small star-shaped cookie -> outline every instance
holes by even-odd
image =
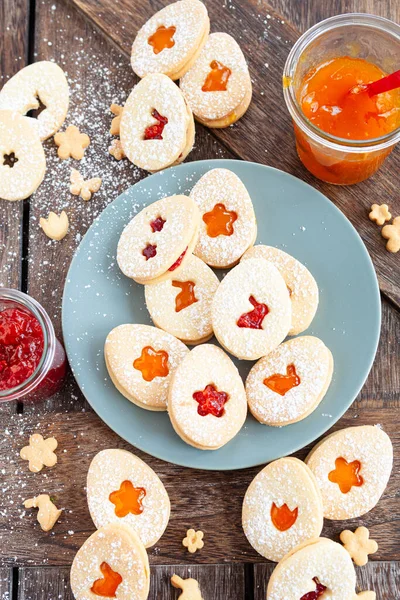
[[[109,147],[109,152],[115,159],[119,161],[125,157],[125,154],[123,150],[121,142],[119,139],[114,139]]]
[[[182,542],[183,546],[188,548],[189,553],[194,553],[198,550],[203,548],[204,544],[203,539],[204,535],[202,531],[195,531],[194,529],[190,529],[186,531],[186,536]]]
[[[171,579],[171,583],[175,588],[179,588],[183,590],[182,594],[179,596],[178,600],[203,600],[201,594],[198,581],[194,579],[190,578],[185,580],[178,576],[179,575],[174,574]]]
[[[54,136],[54,140],[57,146],[59,146],[58,151],[58,156],[63,160],[71,157],[77,160],[81,160],[83,158],[85,149],[90,145],[90,137],[86,134],[80,133],[78,127],[71,125],[63,132],[59,132]]]
[[[43,466],[52,467],[57,463],[57,457],[54,451],[57,448],[58,444],[56,439],[52,437],[45,440],[40,434],[33,434],[29,439],[29,445],[22,448],[20,452],[20,457],[24,460],[29,460],[29,470],[32,472],[38,472],[42,470]]]
[[[79,195],[83,200],[88,201],[91,199],[93,193],[97,192],[100,188],[102,183],[102,179],[97,177],[89,179],[85,181],[82,175],[76,169],[72,169],[70,177],[71,184],[70,188],[70,192],[75,195]]]
[[[39,222],[40,226],[46,235],[51,239],[59,241],[63,239],[67,235],[69,227],[69,222],[68,217],[65,211],[62,211],[60,215],[58,215],[54,212],[50,212],[47,218],[41,217]]]
[[[42,495],[25,500],[24,505],[26,509],[33,508],[39,508],[37,519],[43,531],[50,531],[58,519],[62,511],[58,509],[51,500],[49,495],[45,494],[40,494]]]
[[[385,222],[390,220],[392,217],[387,204],[377,205],[379,204],[373,204],[370,211],[369,216],[370,220],[375,222],[377,225],[382,226]]]
[[[378,546],[377,542],[369,538],[369,530],[365,527],[358,527],[354,533],[349,530],[341,531],[340,538],[345,548],[357,566],[364,566],[368,561],[368,555],[374,553],[378,550]]]
[[[386,245],[386,249],[390,252],[395,253],[400,250],[400,215],[393,220],[392,224],[384,226],[381,233],[384,238],[388,240]]]
[[[111,126],[110,129],[110,134],[113,135],[119,135],[120,133],[120,124],[123,108],[123,107],[118,105],[114,103],[112,103],[110,107],[110,111],[115,115],[116,115],[112,120]]]

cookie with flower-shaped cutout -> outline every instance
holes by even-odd
[[[170,514],[170,502],[166,489],[157,475],[146,463],[130,452],[119,449],[108,449],[100,452],[94,457],[90,465],[87,477],[87,497],[90,514],[97,529],[111,523],[120,523],[130,526],[138,535],[146,548],[154,545],[161,537],[168,523]]]
[[[133,403],[145,409],[157,411],[166,410],[168,389],[173,373],[189,350],[182,342],[170,334],[157,328],[145,325],[125,324],[113,329],[106,338],[104,351],[106,364],[111,380],[120,393]]]
[[[389,479],[393,463],[393,449],[391,441],[387,434],[378,426],[361,426],[348,428],[332,433],[317,444],[312,450],[306,459],[307,464],[314,474],[321,492],[324,506],[324,517],[328,519],[343,520],[358,517],[368,512],[377,504],[385,489]]]
[[[186,158],[193,146],[195,133],[193,116],[191,110],[179,88],[165,75],[159,73],[146,76],[134,87],[127,100],[122,113],[120,125],[120,139],[123,151],[129,160],[139,167],[153,172],[181,162]]]
[[[282,426],[297,422],[303,419],[313,412],[325,395],[332,378],[334,361],[331,352],[319,338],[311,336],[301,336],[281,344],[266,356],[262,357],[251,369],[246,380],[246,392],[250,410],[255,418],[261,423],[273,426]]]
[[[172,378],[168,394],[168,412],[173,426],[177,434],[187,443],[202,450],[215,450],[221,447],[231,440],[239,431],[243,425],[247,415],[247,404],[245,392],[242,380],[237,369],[225,352],[216,346],[209,344],[205,344],[196,347],[187,354],[176,370]]]
[[[209,127],[216,128],[228,127],[242,117],[250,105],[252,94],[252,86],[249,72],[245,58],[240,47],[233,37],[226,33],[219,32],[210,34],[199,56],[191,68],[180,80],[180,86],[197,120]]]
[[[175,277],[188,261],[198,240],[198,235],[200,216],[196,203],[188,197],[180,195],[164,198],[147,206],[133,218],[123,231],[118,244],[117,253],[117,261],[120,268],[125,275],[142,284],[159,282],[166,279]]]
[[[214,294],[219,284],[219,280],[212,270],[198,257],[191,255],[186,263],[176,276],[155,284],[145,285],[145,301],[151,317],[156,326],[167,331],[185,343],[196,344],[206,341],[212,336],[213,332],[211,320],[211,305]]]
[[[280,272],[286,283],[290,296],[292,308],[292,324],[288,335],[297,335],[307,329],[311,323],[317,310],[319,301],[319,293],[317,284],[313,276],[306,267],[292,256],[277,248],[263,245],[257,245],[246,251],[241,260],[245,260],[251,258],[263,258],[275,265]]]
[[[201,215],[199,240],[195,249],[195,254],[212,267],[219,268],[227,268],[236,264],[245,251],[255,242],[257,231],[256,219],[251,199],[244,185],[236,174],[227,169],[217,168],[209,171],[201,177],[192,190],[189,196],[197,203]]]
[[[212,309],[212,322],[215,335],[222,346],[236,357],[246,360],[255,360],[266,355],[273,350],[284,340],[291,326],[291,306],[289,294],[284,280],[276,267],[262,258],[256,258],[247,260],[237,265],[227,274],[218,287],[213,300]]]
[[[140,29],[133,43],[131,55],[131,64],[134,71],[140,78],[153,73],[162,73],[174,80],[179,79],[193,64],[207,40],[210,27],[210,23],[207,10],[204,4],[198,0],[181,0],[165,7],[153,15]]]
[[[92,600],[97,597],[116,598],[120,600],[146,600],[149,592],[150,570],[146,549],[132,528],[121,523],[112,523],[102,527],[90,536],[78,551],[73,561],[70,575],[71,589],[76,600]]]
[[[321,495],[314,477],[309,468],[301,461],[295,458],[283,458],[269,464],[254,478],[246,492],[243,503],[242,514],[242,523],[244,532],[249,542],[257,552],[269,560],[278,561],[291,550],[299,544],[311,538],[319,537],[323,524],[323,508]]]

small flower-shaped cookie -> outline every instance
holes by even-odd
[[[45,439],[39,434],[33,434],[29,439],[29,445],[22,448],[20,452],[20,457],[24,460],[29,460],[29,470],[36,473],[42,470],[43,466],[52,467],[57,463],[57,457],[54,452],[58,445],[57,441],[54,437]]]
[[[190,578],[185,580],[178,576],[179,575],[174,574],[171,579],[171,583],[175,588],[179,588],[183,590],[182,594],[179,596],[178,600],[203,600],[201,594],[198,581],[194,579]]]
[[[378,550],[378,546],[377,542],[369,538],[369,530],[365,527],[358,527],[354,533],[349,530],[341,531],[340,538],[345,548],[357,566],[364,566],[368,561],[368,555],[374,553]]]
[[[42,495],[25,500],[24,505],[26,509],[35,508],[39,508],[37,519],[43,531],[50,531],[58,519],[62,511],[58,509],[50,499],[49,495],[45,494],[40,494]]]
[[[110,107],[110,111],[115,115],[116,115],[113,119],[111,124],[110,133],[112,135],[119,135],[120,131],[120,124],[123,107],[113,103]]]
[[[59,146],[58,151],[58,156],[63,160],[71,157],[77,160],[81,160],[83,158],[85,150],[90,145],[90,139],[88,135],[80,132],[78,127],[71,125],[63,132],[59,132],[54,136],[54,140],[57,146]]]
[[[122,145],[119,139],[114,139],[116,140],[113,140],[109,148],[109,153],[118,161],[125,157],[125,154],[123,150]]]
[[[45,234],[51,239],[59,241],[63,239],[67,234],[69,227],[69,222],[68,217],[65,211],[62,211],[60,215],[58,215],[54,212],[50,212],[47,219],[42,217],[40,219],[39,223]]]
[[[187,547],[190,553],[194,553],[198,550],[202,549],[204,546],[203,538],[204,534],[202,531],[195,531],[194,529],[190,529],[186,531],[186,536],[183,540],[182,543],[184,547]]]
[[[100,188],[102,183],[102,179],[97,177],[89,179],[85,181],[82,175],[76,169],[72,169],[70,178],[71,184],[70,188],[70,192],[75,195],[80,195],[83,200],[88,201],[91,199],[93,193],[97,192]]]
[[[377,224],[377,225],[382,226],[385,222],[390,220],[392,217],[387,204],[377,205],[379,204],[374,204],[371,206],[371,210],[369,214],[369,219]]]
[[[386,249],[390,252],[395,253],[400,250],[400,215],[393,220],[392,224],[384,226],[381,233],[384,238],[388,240],[386,245]]]

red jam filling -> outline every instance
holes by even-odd
[[[300,600],[318,600],[326,590],[328,588],[319,582],[318,578],[314,577],[316,578],[313,578],[314,583],[315,581],[316,587],[315,591],[312,591],[307,593],[300,598]]]
[[[158,54],[165,49],[172,48],[175,44],[173,37],[176,31],[176,26],[171,26],[167,28],[162,24],[148,39],[148,44],[152,46],[154,54]]]
[[[157,252],[157,247],[156,245],[148,244],[147,245],[143,250],[142,253],[145,256],[146,260],[146,261],[156,256]]]
[[[151,346],[147,346],[142,349],[141,356],[133,361],[133,367],[141,372],[144,380],[150,382],[156,377],[165,377],[169,374],[168,359],[168,354],[165,350],[156,351]]]
[[[142,501],[146,495],[146,491],[143,487],[135,488],[130,480],[126,480],[121,483],[120,488],[109,495],[109,501],[115,505],[115,513],[117,517],[122,518],[130,514],[138,515],[142,513],[144,509]]]
[[[162,140],[163,138],[162,136],[165,125],[168,123],[168,118],[160,115],[156,109],[153,109],[152,113],[152,117],[159,121],[155,124],[148,126],[145,130],[144,136],[144,140]]]
[[[183,260],[188,248],[187,247],[184,251],[173,264],[168,270],[169,271],[173,271],[178,268],[181,264]]]
[[[353,486],[358,487],[362,486],[364,482],[363,477],[359,473],[361,466],[360,461],[356,460],[349,463],[342,457],[338,457],[335,462],[335,469],[328,474],[328,480],[339,485],[340,490],[343,494],[347,494]]]
[[[206,223],[208,236],[214,238],[220,235],[231,236],[234,232],[233,224],[237,219],[238,217],[236,212],[227,210],[224,204],[218,202],[211,211],[203,215],[203,221]]]
[[[299,377],[296,372],[295,365],[291,364],[286,367],[286,375],[281,374],[277,373],[265,379],[264,379],[263,383],[270,389],[275,392],[283,396],[289,391],[293,388],[299,386],[301,382]]]
[[[270,513],[272,522],[276,529],[283,532],[286,531],[292,527],[296,521],[298,516],[298,506],[292,512],[287,505],[288,504],[284,504],[280,507],[277,507],[275,503],[272,503],[271,509]]]
[[[237,323],[238,327],[244,328],[261,329],[263,320],[269,311],[267,305],[257,302],[254,296],[249,296],[249,302],[255,307],[251,312],[245,313],[238,319]]]
[[[166,221],[161,217],[157,217],[156,219],[149,223],[153,232],[160,232],[163,228]]]
[[[100,566],[100,570],[103,576],[103,578],[96,580],[93,584],[90,590],[94,594],[98,596],[109,598],[115,598],[117,589],[122,582],[122,578],[120,574],[112,570],[112,568],[104,561]]]
[[[177,295],[175,299],[175,312],[179,312],[189,306],[198,301],[194,294],[195,283],[191,281],[184,282],[173,280],[171,285],[174,287],[180,288],[181,290]]]
[[[204,83],[202,87],[202,92],[226,91],[229,78],[231,74],[231,70],[218,61],[214,59],[210,64],[211,71],[208,74]]]
[[[219,392],[213,384],[208,384],[203,391],[198,391],[193,394],[194,400],[199,403],[197,410],[198,414],[202,416],[206,416],[210,414],[216,417],[222,417],[224,413],[224,405],[229,399],[228,393],[223,392]]]

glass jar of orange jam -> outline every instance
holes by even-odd
[[[400,68],[400,26],[388,20],[376,16],[364,14],[346,14],[333,17],[318,24],[305,33],[292,48],[285,66],[283,79],[285,100],[293,120],[298,154],[303,164],[313,175],[326,182],[342,185],[354,184],[366,179],[377,171],[400,138],[400,89],[370,97],[362,86],[377,80]]]

